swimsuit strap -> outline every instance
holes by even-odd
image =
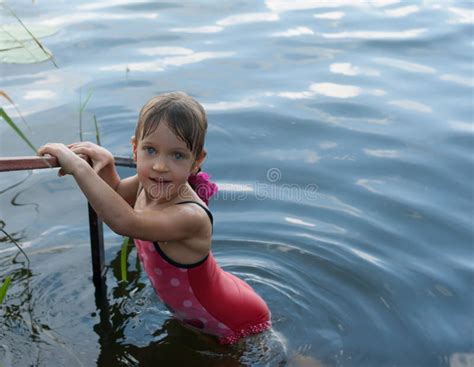
[[[198,205],[205,210],[211,222],[211,226],[213,226],[213,217],[211,212],[203,205],[196,201],[184,201],[176,203],[176,205],[181,204],[190,203],[194,203]]]

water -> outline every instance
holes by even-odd
[[[86,202],[71,178],[58,179],[53,171],[2,173],[0,186],[1,216],[6,231],[21,242],[31,261],[30,268],[8,238],[2,238],[0,250],[0,280],[9,274],[14,277],[1,311],[0,362],[3,366],[127,366],[156,364],[218,366],[276,364],[283,357],[289,365],[338,366],[474,366],[473,283],[473,3],[465,1],[313,1],[222,2],[86,1],[68,2],[12,0],[8,4],[28,26],[41,25],[54,33],[41,41],[53,52],[58,69],[50,61],[26,65],[1,64],[1,89],[12,98],[32,129],[27,133],[37,146],[50,141],[74,142],[79,138],[79,106],[92,94],[82,116],[86,140],[95,140],[93,116],[99,121],[102,144],[117,155],[130,155],[130,142],[140,106],[152,95],[182,89],[203,103],[209,114],[206,169],[222,188],[210,207],[215,217],[213,250],[220,265],[248,281],[263,297],[271,308],[275,334],[250,345],[268,344],[268,351],[221,347],[205,336],[197,336],[174,321],[164,306],[157,301],[132,249],[129,256],[129,283],[120,283],[120,237],[106,230],[107,298],[93,293]],[[1,124],[0,156],[30,155],[30,151],[5,124]],[[24,128],[15,110],[4,100],[1,105]],[[16,23],[3,8],[2,23]],[[121,169],[121,175],[132,175],[131,169]]]

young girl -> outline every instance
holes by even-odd
[[[204,145],[207,123],[205,111],[197,101],[182,92],[161,95],[153,98],[142,108],[132,141],[133,157],[137,166],[137,175],[121,180],[116,171],[112,154],[103,148],[89,142],[75,143],[68,146],[56,143],[46,144],[37,151],[41,155],[49,154],[58,158],[61,168],[58,175],[71,174],[97,213],[115,233],[133,238],[142,264],[158,296],[176,317],[186,325],[218,337],[221,344],[232,344],[244,337],[262,332],[271,326],[269,308],[247,283],[220,268],[216,263],[210,250],[213,218],[207,207],[208,200],[217,190],[216,185],[210,182],[207,175],[199,170],[206,156]],[[92,167],[78,156],[86,155],[92,163]]]

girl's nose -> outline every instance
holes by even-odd
[[[156,171],[168,171],[168,169],[167,165],[165,161],[165,159],[159,158],[157,158],[154,163],[152,168]]]

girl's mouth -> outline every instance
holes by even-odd
[[[166,180],[151,178],[151,180],[159,184],[166,184],[171,182],[170,180]]]

